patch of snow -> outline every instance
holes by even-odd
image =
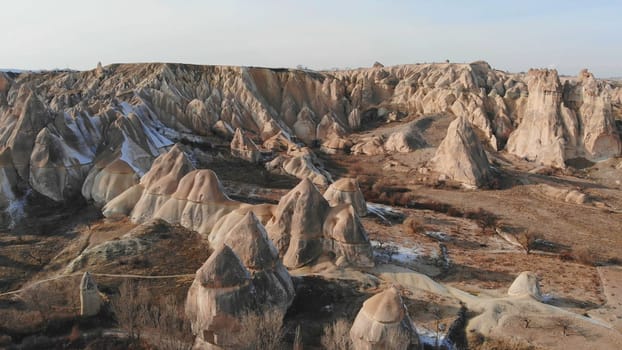
[[[388,262],[398,262],[404,264],[408,264],[413,262],[419,258],[423,253],[420,247],[416,246],[407,247],[390,241],[388,242],[382,242],[375,240],[370,240],[371,244],[373,248],[374,256],[379,259]]]
[[[435,348],[438,344],[441,349],[456,350],[455,345],[447,338],[446,334],[438,332],[432,331],[422,327],[417,327],[415,324],[415,328],[418,334],[421,343],[430,347]]]
[[[31,193],[31,189],[29,189],[24,196],[20,198],[17,198],[9,202],[9,206],[6,208],[6,212],[8,213],[10,220],[8,227],[13,229],[19,221],[25,217],[25,210],[27,199]]]
[[[437,231],[426,231],[425,234],[426,236],[430,237],[439,241],[448,241],[451,239],[450,238],[445,232]]]
[[[390,222],[389,218],[400,218],[404,216],[404,214],[396,209],[392,207],[386,205],[375,203],[367,202],[367,208],[370,213],[380,218],[385,221]]]

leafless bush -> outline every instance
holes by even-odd
[[[568,336],[572,326],[572,321],[567,318],[563,317],[559,317],[554,320],[556,326],[558,326],[562,331],[562,335],[564,336]]]
[[[64,303],[61,296],[55,292],[54,288],[31,288],[26,290],[22,293],[21,297],[29,308],[39,314],[40,323],[40,327],[45,331],[51,322],[57,314],[57,308]]]
[[[339,319],[334,322],[324,327],[324,332],[321,338],[321,342],[322,346],[326,349],[337,350],[348,350],[352,348],[352,343],[350,338],[349,333],[351,326],[350,322],[344,319]]]
[[[482,233],[486,233],[490,229],[494,229],[496,226],[498,221],[498,217],[494,214],[483,209],[484,208],[479,208],[478,210],[465,213],[465,217],[469,219],[474,220],[481,229]]]
[[[146,303],[149,298],[147,289],[140,289],[137,282],[130,280],[126,280],[120,285],[118,297],[112,300],[112,306],[118,325],[126,332],[130,342],[134,342],[140,340],[142,330],[148,322],[149,318],[149,309]]]
[[[242,348],[246,350],[264,350],[281,349],[284,335],[284,331],[282,328],[283,313],[277,309],[273,311],[268,311],[260,315],[253,312],[246,313],[242,318],[240,325],[240,330],[238,333],[238,341],[243,344]]]
[[[174,295],[170,295],[159,301],[159,305],[150,306],[149,317],[148,321],[153,329],[157,340],[158,348],[162,350],[183,350],[192,348],[192,334],[189,322],[185,316],[183,307]]]
[[[486,338],[480,333],[474,332],[469,334],[468,341],[469,349],[476,350],[542,350],[542,348],[533,345],[525,340],[513,338],[506,338],[502,339],[498,338]]]

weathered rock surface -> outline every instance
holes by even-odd
[[[514,281],[508,290],[508,296],[528,296],[533,298],[537,300],[541,300],[542,296],[538,279],[537,275],[533,272],[529,271],[525,271],[520,273],[518,277]]]
[[[284,264],[289,268],[297,268],[311,263],[324,253],[332,253],[339,264],[347,264],[363,267],[373,266],[373,260],[371,244],[355,210],[350,203],[339,204],[331,208],[329,204],[310,180],[304,179],[299,184],[280,200],[274,212],[274,217],[269,220],[265,227],[269,236],[274,243],[283,259]],[[353,187],[345,187],[353,190]]]
[[[235,157],[251,162],[256,163],[261,159],[261,154],[254,142],[250,139],[238,128],[235,133],[234,137],[230,145],[231,150],[231,154]]]
[[[364,196],[360,189],[358,182],[355,178],[343,178],[332,183],[324,193],[324,197],[331,206],[335,206],[347,203],[352,205],[358,215],[362,217],[367,215],[367,205]]]
[[[249,213],[242,224],[231,232],[227,240],[235,245],[232,249],[226,244],[218,246],[214,252],[197,272],[186,299],[186,314],[191,323],[193,332],[196,336],[195,348],[204,349],[215,349],[250,346],[242,342],[250,340],[237,335],[244,330],[239,328],[245,316],[251,313],[278,312],[283,315],[293,300],[294,290],[290,275],[280,262],[276,250],[253,214]]]
[[[488,183],[492,178],[490,166],[488,159],[482,146],[477,136],[469,122],[464,118],[459,117],[451,123],[447,131],[447,135],[438,148],[435,155],[430,162],[433,169],[453,180],[469,185],[479,187]]]
[[[81,305],[80,310],[80,315],[86,317],[94,316],[98,314],[100,310],[103,301],[100,295],[96,284],[91,275],[87,272],[85,272],[82,277],[80,284],[80,301]]]
[[[355,349],[371,350],[380,349],[407,349],[411,346],[417,347],[420,346],[420,342],[399,292],[396,287],[391,287],[386,290],[373,296],[365,301],[361,309],[357,315],[350,331],[350,335]]]
[[[366,68],[333,72],[320,72],[242,67],[153,64],[112,65],[85,72],[56,71],[37,73],[22,73],[10,78],[4,74],[0,78],[0,155],[6,152],[2,166],[5,179],[17,173],[17,179],[2,188],[7,202],[19,201],[30,188],[56,201],[66,201],[80,194],[89,173],[101,159],[123,160],[141,177],[149,168],[153,159],[175,142],[183,141],[206,146],[216,137],[230,139],[238,128],[275,148],[301,141],[308,146],[319,145],[328,150],[349,148],[348,132],[369,126],[371,122],[445,113],[468,120],[493,148],[548,165],[563,166],[566,160],[577,157],[600,160],[620,155],[620,140],[614,121],[619,112],[620,91],[610,82],[598,80],[584,70],[577,79],[568,79],[562,85],[555,71],[534,70],[526,74],[512,74],[492,69],[485,61],[468,64],[424,64]],[[311,151],[299,148],[279,155],[266,167],[299,177],[312,177],[315,184],[326,185],[332,180],[321,169]],[[402,152],[412,150],[411,135],[398,133],[380,140],[382,144],[356,146],[365,154],[383,151]],[[247,156],[254,159],[252,150]]]

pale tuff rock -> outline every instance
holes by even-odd
[[[236,226],[229,231],[224,240],[224,244],[230,247],[238,256],[246,268],[250,271],[252,280],[256,290],[257,303],[264,309],[277,309],[284,315],[293,300],[294,296],[293,282],[287,270],[283,265],[279,258],[278,252],[269,238],[264,227],[250,210]]]
[[[323,234],[322,223],[329,209],[329,204],[309,179],[303,179],[299,184],[280,200],[275,212],[275,216],[265,225],[271,239],[282,256],[284,264],[289,268],[296,268],[308,264],[322,254],[322,246],[321,239]]]
[[[392,128],[384,132],[380,135],[366,137],[360,140],[351,148],[351,152],[355,154],[376,155],[381,154],[404,153],[412,152],[422,147],[426,144],[415,123],[412,122],[407,124]]]
[[[458,118],[449,125],[446,137],[441,143],[437,150],[435,155],[430,162],[432,167],[435,171],[448,177],[453,180],[472,186],[480,187],[488,183],[492,178],[489,162],[484,150],[481,144],[469,122],[464,118]]]
[[[11,166],[18,175],[19,187],[26,191],[30,188],[58,201],[66,201],[80,192],[90,170],[101,159],[122,159],[140,176],[146,172],[154,158],[176,141],[189,141],[194,144],[206,144],[213,134],[226,139],[233,139],[236,127],[255,136],[270,149],[282,152],[293,147],[282,145],[301,140],[309,146],[320,145],[327,151],[349,147],[347,133],[365,126],[369,121],[392,120],[404,115],[411,117],[432,114],[452,114],[467,120],[480,130],[493,149],[502,150],[506,144],[509,153],[548,165],[563,166],[565,160],[580,156],[596,161],[620,155],[620,141],[614,122],[619,113],[620,89],[605,81],[597,80],[586,71],[561,85],[555,72],[539,70],[524,74],[512,74],[492,69],[485,61],[467,64],[424,64],[366,68],[332,72],[320,72],[240,67],[158,64],[112,65],[85,72],[62,72],[22,73],[13,79],[4,74],[0,75],[0,149],[10,149]],[[299,177],[313,177],[315,183],[328,185],[330,178],[320,169],[310,152],[295,154],[278,154],[269,168]],[[404,152],[417,148],[410,143],[408,133],[369,140],[353,149],[358,153]]]
[[[367,350],[394,349],[409,349],[411,346],[416,347],[420,346],[419,338],[412,325],[412,322],[408,314],[399,292],[394,286],[373,296],[365,301],[361,309],[357,315],[350,331],[350,335],[355,349]]]
[[[266,149],[275,152],[281,152],[286,151],[290,149],[295,149],[299,147],[291,140],[287,134],[281,131],[275,135],[264,141],[263,146]]]
[[[530,70],[526,78],[529,90],[529,94],[521,122],[515,132],[510,135],[507,146],[508,152],[542,164],[558,167],[565,167],[565,160],[578,157],[584,157],[591,160],[602,160],[618,155],[621,148],[620,138],[616,130],[612,110],[610,85],[598,81],[587,71],[582,71],[576,81],[568,81],[562,86],[555,70]]]
[[[574,189],[557,187],[545,184],[540,184],[542,185],[538,185],[538,191],[548,197],[554,200],[574,204],[585,204],[589,202],[589,198],[586,194]]]
[[[216,349],[249,346],[241,343],[243,337],[238,337],[238,332],[245,332],[240,327],[244,316],[251,313],[261,314],[274,311],[284,315],[294,298],[294,289],[290,275],[279,260],[276,250],[268,238],[260,223],[249,213],[241,224],[232,230],[227,240],[234,244],[230,247],[226,244],[218,246],[202,267],[197,272],[186,299],[186,314],[191,323],[193,334],[196,334],[195,349]]]
[[[256,205],[242,204],[239,207],[228,214],[219,219],[214,226],[208,237],[209,241],[212,246],[217,246],[223,242],[230,231],[250,212],[257,218],[262,225],[266,225],[269,220],[274,216],[275,205],[269,204],[260,204]]]
[[[158,157],[153,163],[152,167],[141,179],[139,183],[131,187],[107,203],[102,210],[104,216],[108,217],[120,215],[131,215],[132,220],[137,223],[143,222],[152,218],[154,213],[158,210],[176,189],[180,179],[194,168],[180,146],[176,145],[166,153]]]
[[[508,296],[512,296],[516,297],[527,296],[531,297],[537,300],[541,300],[542,296],[539,283],[538,278],[536,274],[530,271],[525,271],[520,273],[518,277],[514,281],[508,290]]]
[[[331,206],[335,206],[346,203],[351,204],[358,216],[367,216],[367,207],[366,202],[360,188],[357,180],[353,178],[342,178],[331,184],[325,192],[324,197]]]
[[[184,176],[194,168],[181,148],[177,145],[168,152],[155,160],[151,169],[142,177],[138,186],[143,187],[143,193],[131,212],[130,219],[135,223],[142,223],[152,218],[176,190],[180,180]],[[108,208],[113,206],[112,200],[104,208],[104,214]],[[125,191],[119,196],[124,197]],[[130,188],[126,192],[133,190]]]
[[[255,163],[259,162],[261,158],[261,154],[255,143],[244,134],[241,129],[237,128],[234,137],[230,145],[231,153],[233,156],[250,162]]]
[[[80,301],[81,305],[80,310],[80,315],[85,317],[94,316],[98,314],[100,310],[102,302],[102,299],[100,295],[96,284],[91,275],[87,272],[85,272],[82,277],[80,285]]]
[[[274,216],[266,225],[266,230],[283,258],[284,265],[290,268],[297,268],[311,263],[322,254],[331,252],[339,264],[347,264],[364,267],[373,266],[371,244],[355,210],[350,203],[338,204],[333,209],[309,179],[305,179],[298,185],[282,198],[274,211]],[[349,190],[355,190],[354,184],[343,181],[335,188]],[[331,197],[335,200],[346,200],[349,196],[340,197],[336,196]]]
[[[527,76],[529,95],[522,120],[515,131],[510,135],[507,145],[508,152],[524,158],[544,164],[559,167],[564,167],[566,142],[564,138],[564,128],[568,129],[567,133],[575,139],[578,130],[571,126],[576,125],[576,115],[562,103],[562,88],[556,70],[530,70]],[[568,123],[563,122],[568,119]]]
[[[168,222],[173,224],[178,223],[185,227],[195,231],[203,235],[208,235],[212,230],[217,221],[240,206],[240,203],[232,200],[225,194],[222,185],[214,172],[207,169],[195,170],[186,175],[180,180],[176,190],[170,197],[155,210],[154,217],[163,219]]]
[[[136,173],[133,168],[128,165],[125,161],[118,159],[102,167],[98,164],[92,168],[84,182],[82,189],[82,195],[88,200],[92,199],[95,204],[102,206],[139,182],[139,177]]]
[[[296,147],[288,150],[286,154],[281,154],[265,165],[267,170],[273,172],[292,175],[300,179],[310,179],[313,183],[323,187],[328,186],[331,179],[330,174],[323,170],[315,154],[309,148],[305,147],[300,148]]]
[[[188,292],[185,308],[187,316],[191,323],[192,331],[196,337],[195,348],[204,349],[218,349],[239,346],[236,332],[239,328],[241,316],[246,312],[253,310],[255,303],[255,288],[252,283],[250,274],[238,257],[228,246],[222,245],[216,249],[201,268],[197,271],[196,276]]]
[[[342,262],[361,267],[372,267],[374,263],[372,248],[367,234],[354,209],[351,204],[345,203],[331,208],[324,222],[323,228],[324,234],[324,250],[333,252],[338,262]]]

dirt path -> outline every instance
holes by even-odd
[[[175,278],[194,277],[196,274],[185,274],[167,275],[153,276],[143,275],[121,274],[113,274],[91,273],[92,276],[101,277],[125,278],[148,279],[166,279]],[[23,291],[27,290],[37,285],[56,280],[77,276],[81,275],[85,272],[79,272],[77,273],[62,275],[58,276],[37,281],[28,285],[23,288],[16,290],[4,293],[0,293],[0,297],[10,295],[18,294]]]

